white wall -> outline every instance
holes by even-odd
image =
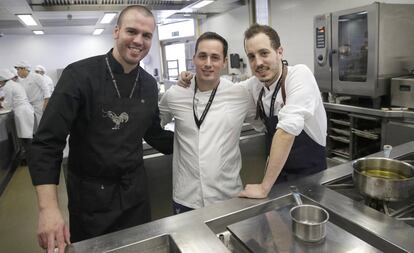
[[[305,64],[313,70],[314,65],[313,62],[313,19],[315,15],[353,8],[370,4],[374,2],[373,0],[279,0],[275,1],[271,1],[270,11],[271,9],[271,26],[278,32],[281,39],[281,43],[284,50],[284,58],[287,59],[290,65],[301,63]],[[414,4],[414,0],[384,0],[379,2],[392,3],[409,3]]]
[[[78,60],[93,56],[107,53],[113,47],[114,41],[111,34],[101,35],[102,36],[82,35],[48,35],[38,36],[8,35],[0,38],[0,68],[12,68],[15,63],[21,60],[25,60],[29,62],[33,68],[39,64],[45,67],[49,76],[57,83],[57,69],[63,69],[69,64]],[[159,69],[160,64],[158,36],[154,36],[153,45],[149,54],[152,56],[142,61],[147,63],[146,68],[151,75],[154,67]]]
[[[150,50],[148,54],[142,61],[145,65],[145,69],[149,74],[153,75],[154,73],[154,69],[158,69],[158,76],[162,75],[161,74],[161,63],[160,46],[159,37],[157,29],[156,30],[153,35],[152,45]]]
[[[222,14],[213,16],[207,19],[200,23],[200,32],[202,33],[208,31],[216,32],[225,38],[229,44],[228,55],[235,53],[239,54],[243,61],[246,65],[247,73],[250,74],[250,70],[245,52],[243,43],[244,39],[244,32],[249,26],[249,16],[248,9],[247,5],[245,5]]]
[[[0,53],[1,57],[0,68],[12,68],[15,63],[21,60],[26,60],[33,67],[39,64],[45,67],[49,76],[56,82],[56,69],[60,69],[64,68],[69,64],[75,61],[92,56],[105,53],[113,46],[113,40],[111,35],[93,36],[67,35],[50,35],[38,36],[8,35],[0,38]]]

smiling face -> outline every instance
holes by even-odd
[[[197,82],[210,86],[213,88],[219,83],[220,75],[221,70],[224,68],[227,62],[227,57],[224,56],[223,49],[223,44],[219,40],[211,39],[206,39],[199,42],[197,50],[193,58],[193,61],[196,68],[196,74]]]
[[[115,42],[113,53],[114,58],[123,66],[125,71],[128,72],[134,68],[148,53],[151,46],[152,38],[155,27],[155,22],[153,17],[145,14],[137,9],[130,9],[124,14],[120,23],[114,30],[113,35]]]
[[[283,50],[281,46],[275,50],[272,46],[269,37],[263,33],[259,33],[254,36],[250,38],[245,41],[245,48],[246,52],[252,72],[261,82],[265,83],[266,86],[270,86],[278,77],[281,71],[282,66],[281,63]]]

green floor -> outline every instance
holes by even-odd
[[[38,246],[36,234],[38,213],[36,196],[34,188],[32,185],[29,173],[27,167],[18,167],[12,178],[0,198],[0,238],[1,252],[22,253],[43,253],[46,252]],[[62,172],[61,179],[61,183],[58,188],[60,200],[60,205],[66,220],[68,220],[66,191]]]

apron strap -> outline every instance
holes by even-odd
[[[286,65],[283,65],[283,68],[285,68],[285,71],[283,71],[283,74],[281,78],[282,78],[281,82],[281,86],[282,98],[284,104],[286,105],[286,96],[285,81],[287,74],[288,70]]]

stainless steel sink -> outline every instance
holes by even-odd
[[[173,239],[170,235],[164,235],[152,238],[142,241],[128,245],[108,251],[103,252],[105,253],[161,253],[182,253],[179,249]]]

